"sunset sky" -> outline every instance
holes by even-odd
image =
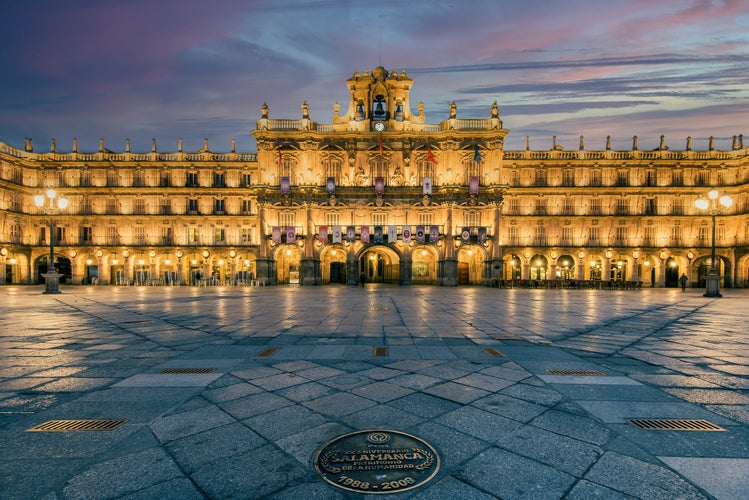
[[[51,137],[56,139],[58,151],[70,151],[77,136],[80,151],[97,151],[100,136],[109,150],[123,151],[126,137],[131,138],[133,151],[149,151],[154,136],[161,151],[174,151],[181,136],[186,151],[197,151],[207,137],[213,151],[228,151],[233,137],[240,152],[256,151],[251,133],[266,101],[272,118],[300,118],[300,102],[308,101],[312,120],[330,124],[336,100],[345,112],[349,97],[345,82],[357,69],[362,72],[379,66],[405,71],[415,80],[411,95],[412,109],[423,100],[428,123],[437,123],[447,118],[451,100],[457,102],[458,118],[488,118],[492,101],[497,100],[505,128],[510,129],[505,149],[522,149],[528,135],[532,149],[550,149],[553,134],[564,149],[578,149],[579,135],[585,135],[585,149],[604,149],[607,134],[612,136],[613,149],[630,149],[633,135],[638,135],[640,149],[656,148],[663,133],[670,149],[684,150],[687,135],[693,137],[693,149],[706,150],[709,135],[715,136],[717,149],[731,149],[731,135],[749,133],[749,0],[510,0],[380,0],[376,1],[336,0],[32,0],[5,2],[0,40],[0,141],[22,149],[25,137],[31,137],[36,151],[49,151]]]

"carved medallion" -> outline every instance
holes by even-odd
[[[434,478],[440,468],[440,459],[433,447],[415,436],[392,430],[364,430],[340,436],[329,442],[315,453],[314,460],[315,469],[326,482],[339,488],[360,493],[383,494],[394,493],[409,490],[422,485]]]

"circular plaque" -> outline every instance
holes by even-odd
[[[383,494],[400,492],[421,486],[435,477],[439,469],[440,459],[433,447],[417,437],[397,431],[396,430],[365,430],[339,436],[328,443],[315,453],[314,460],[315,469],[326,482],[343,489],[360,493]]]

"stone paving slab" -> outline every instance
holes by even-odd
[[[572,291],[416,287],[373,286],[347,289],[346,301],[326,299],[341,289],[324,287],[267,287],[247,292],[230,288],[153,288],[65,287],[59,296],[43,295],[39,287],[0,287],[0,307],[14,294],[0,321],[0,498],[364,498],[325,483],[313,470],[314,451],[333,438],[358,429],[388,428],[413,434],[429,442],[442,457],[442,467],[434,480],[412,491],[380,498],[749,498],[746,476],[749,459],[749,338],[735,332],[749,320],[748,291],[726,290],[722,301],[672,290],[606,291],[577,294]],[[25,430],[48,419],[121,418],[128,422],[113,431],[34,433]],[[625,422],[630,418],[701,418],[725,427],[725,432],[646,431]],[[563,376],[548,374],[548,369],[600,370],[604,376]],[[164,375],[162,368],[215,368],[212,374]],[[55,325],[49,325],[49,311],[55,311]],[[502,353],[492,357],[486,347]]]
[[[664,463],[697,485],[707,490],[719,500],[730,500],[745,497],[749,489],[749,459],[717,458],[668,457],[659,457]]]

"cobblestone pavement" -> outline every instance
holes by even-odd
[[[616,291],[369,286],[365,289],[350,287],[166,288],[64,287],[61,295],[44,295],[39,287],[0,287],[0,496],[4,498],[117,498],[140,499],[243,498],[362,498],[374,495],[352,493],[326,483],[312,468],[314,451],[339,435],[363,429],[391,429],[417,436],[433,446],[442,459],[438,475],[421,487],[378,498],[480,499],[582,498],[749,498],[749,290],[724,290],[724,299],[703,298],[700,290],[653,289]],[[55,419],[127,420],[113,431],[28,432],[32,427]],[[628,421],[637,418],[707,420],[723,431],[643,430]],[[164,374],[166,368],[214,369],[208,373]]]

